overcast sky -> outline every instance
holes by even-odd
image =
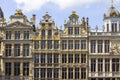
[[[0,0],[0,5],[4,13],[5,18],[6,17],[8,23],[10,15],[13,15],[14,14],[16,9],[22,9],[23,12],[27,17],[29,19],[31,18],[32,14],[36,14],[37,20],[36,24],[38,25],[42,16],[44,16],[46,11],[50,12],[49,13],[52,17],[52,19],[54,19],[57,26],[59,27],[59,26],[64,24],[64,19],[68,20],[68,16],[70,15],[73,10],[75,10],[79,16],[81,18],[79,19],[80,21],[83,16],[85,17],[89,17],[89,23],[92,28],[93,28],[97,25],[100,27],[98,28],[102,28],[103,22],[103,15],[109,8],[111,4],[111,0]],[[120,0],[112,0],[114,1],[114,5],[120,12]]]

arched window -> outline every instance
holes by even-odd
[[[48,30],[48,38],[52,38],[52,30]]]
[[[42,29],[41,34],[41,38],[44,39],[45,39],[45,31],[46,30]]]

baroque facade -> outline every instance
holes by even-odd
[[[109,9],[104,15],[104,20],[103,18],[104,25],[102,30],[99,30],[97,26],[95,30],[92,30],[90,26],[89,25],[89,18],[87,18],[83,17],[80,21],[79,19],[79,15],[74,11],[70,14],[69,19],[68,21],[64,20],[64,31],[60,25],[60,30],[56,25],[55,27],[55,22],[50,15],[49,15],[47,11],[46,13],[40,21],[40,22],[39,26],[35,26],[35,23],[36,17],[34,14],[30,20],[28,20],[26,15],[23,14],[21,10],[16,10],[14,14],[10,16],[10,19],[8,23],[6,21],[4,17],[4,15],[1,8],[0,9],[0,80],[120,80],[120,13],[112,4]]]

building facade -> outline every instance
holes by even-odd
[[[95,30],[92,30],[90,26],[89,25],[89,18],[82,17],[81,21],[80,19],[79,21],[79,16],[74,10],[70,15],[68,21],[64,20],[64,28],[63,30],[61,25],[59,29],[56,25],[55,27],[55,22],[50,15],[49,15],[47,11],[40,21],[39,25],[35,27],[35,23],[36,17],[34,14],[30,20],[28,20],[26,15],[23,14],[21,10],[16,10],[14,14],[10,16],[10,19],[8,23],[6,21],[4,17],[4,15],[1,8],[0,9],[0,80],[120,80],[120,13],[112,4],[109,9],[104,15],[103,19],[104,25],[102,30],[99,30],[97,26]]]

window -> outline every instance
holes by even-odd
[[[68,49],[73,49],[73,40],[68,40]]]
[[[54,42],[54,49],[58,49],[59,47],[59,42],[60,41],[56,40]]]
[[[42,53],[41,56],[41,66],[45,66],[46,60],[45,61],[46,57],[45,53]]]
[[[58,68],[54,68],[54,78],[59,78],[59,69]]]
[[[73,63],[73,54],[68,54],[68,63]]]
[[[51,39],[52,37],[52,30],[48,30],[48,39]]]
[[[105,72],[110,72],[110,59],[105,59]]]
[[[20,56],[20,44],[14,44],[14,56]]]
[[[93,58],[91,60],[91,72],[96,72],[96,60],[97,59]]]
[[[62,40],[62,50],[67,49],[67,41],[66,40]]]
[[[75,79],[79,79],[80,73],[79,72],[79,68],[75,68]]]
[[[81,49],[86,49],[86,40],[81,40]]]
[[[79,35],[79,27],[75,27],[75,34],[78,35]]]
[[[20,31],[15,31],[15,39],[20,39]]]
[[[112,23],[112,32],[117,32],[117,23]]]
[[[86,68],[81,68],[81,79],[86,79]]]
[[[52,49],[52,40],[48,40],[48,46],[47,44],[48,48],[48,49]]]
[[[86,63],[86,54],[81,54],[81,63]]]
[[[52,66],[52,55],[53,54],[49,53],[47,55],[47,60],[48,66]]]
[[[103,67],[103,60],[104,59],[100,58],[98,60],[98,72],[102,72],[103,70],[102,71]]]
[[[45,30],[43,28],[41,31],[41,39],[45,39]]]
[[[103,49],[102,51],[103,45],[103,41],[102,40],[98,40],[98,53],[102,53]]]
[[[112,72],[119,72],[119,58],[113,58],[112,61]]]
[[[39,49],[39,41],[34,41],[34,49]]]
[[[29,44],[23,44],[23,56],[29,56]]]
[[[59,55],[60,54],[56,53],[54,55],[54,64],[58,64],[59,62]]]
[[[68,35],[72,35],[73,33],[73,29],[74,28],[70,27],[68,29]]]
[[[39,64],[39,54],[37,53],[35,54],[34,55],[34,62],[35,64]]]
[[[80,60],[79,56],[81,56],[79,54],[75,54],[75,63],[79,63],[79,58]]]
[[[52,76],[52,68],[48,68],[47,71],[47,78],[50,78],[51,80]]]
[[[68,79],[73,79],[73,68],[68,68]]]
[[[66,79],[67,77],[67,68],[62,68],[62,79]]]
[[[107,24],[107,32],[109,32],[109,24]]]
[[[11,39],[11,31],[6,31],[6,39]]]
[[[20,74],[20,62],[14,62],[14,74],[15,76],[19,76]]]
[[[46,69],[45,68],[41,68],[41,72],[40,75],[41,73],[41,78],[45,78],[46,76]]]
[[[105,40],[105,53],[109,53],[110,44],[109,40]]]
[[[46,76],[46,69],[45,68],[41,68],[41,73],[40,74],[42,79],[43,77],[43,80]]]
[[[29,31],[24,31],[24,39],[29,39]]]
[[[45,49],[46,47],[46,42],[47,41],[43,40],[41,42],[41,49]]]
[[[37,79],[39,78],[39,70],[40,69],[36,68],[34,70],[34,78]]]
[[[96,47],[96,40],[91,40],[91,47],[90,45],[91,49],[91,53],[95,53]]]
[[[75,49],[79,49],[80,44],[79,40],[75,40]]]
[[[5,75],[10,76],[11,74],[11,68],[12,70],[11,63],[9,62],[5,62]]]
[[[62,54],[62,63],[66,63],[67,61],[67,54]]]
[[[11,50],[12,45],[10,44],[5,44],[5,56],[11,56],[11,54],[12,48]]]
[[[29,76],[29,62],[24,62],[23,65],[23,75],[25,76]]]

